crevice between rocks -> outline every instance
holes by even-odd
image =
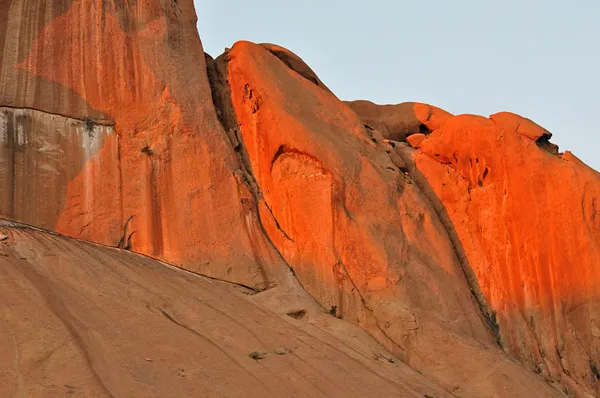
[[[490,330],[493,334],[499,347],[503,350],[505,349],[495,311],[492,309],[480,287],[479,282],[473,270],[467,257],[459,237],[449,216],[443,204],[429,184],[426,177],[420,172],[411,156],[410,152],[415,150],[404,144],[404,148],[400,148],[397,152],[406,165],[408,170],[408,176],[430,204],[449,237],[454,252],[460,264],[469,287]],[[438,162],[440,160],[432,158]]]
[[[116,247],[125,250],[131,250],[132,244],[132,238],[135,232],[135,230],[128,234],[129,230],[129,227],[134,218],[133,214],[127,220],[124,225],[123,230],[123,234],[121,238]]]
[[[300,287],[308,292],[296,275],[293,268],[285,259],[267,232],[260,215],[260,205],[261,201],[271,215],[277,228],[285,238],[293,242],[292,238],[283,230],[268,204],[264,199],[256,178],[253,174],[249,155],[239,131],[239,125],[231,97],[231,90],[228,80],[228,74],[229,50],[215,60],[210,55],[205,54],[208,75],[214,107],[219,121],[224,128],[230,144],[237,155],[243,179],[254,199],[255,214],[263,236],[280,259],[288,268]]]
[[[550,143],[551,135],[549,134],[544,134],[539,138],[535,141],[536,145],[543,150],[550,153],[550,154],[557,155],[561,155],[560,151],[559,146],[551,142]]]

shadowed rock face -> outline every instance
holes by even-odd
[[[24,218],[29,222],[48,229],[55,229],[54,221],[59,216],[61,207],[65,202],[67,184],[77,175],[100,148],[114,136],[114,126],[97,124],[30,109],[0,107],[0,181],[2,185],[0,193],[0,216],[10,218]]]
[[[125,247],[197,270],[255,287],[267,286],[272,278],[269,269],[283,265],[263,236],[256,214],[256,204],[239,173],[240,165],[214,110],[201,44],[197,35],[192,1],[150,0],[142,2],[105,1],[81,2],[8,1],[1,14],[9,22],[0,39],[4,50],[0,72],[0,105],[31,109],[26,119],[6,113],[7,123],[0,126],[5,136],[0,174],[7,190],[3,192],[2,215],[88,240]],[[86,143],[86,130],[99,130],[91,145]],[[30,160],[44,143],[49,143],[36,162]],[[18,141],[23,134],[36,140]],[[111,126],[111,135],[104,131],[103,125]],[[49,158],[60,159],[61,165],[54,164]]]
[[[202,52],[192,0],[84,1],[2,0],[0,18],[0,215],[75,237],[142,253],[230,283],[252,295],[252,306],[235,295],[138,256],[2,224],[5,299],[10,301],[7,329],[14,348],[6,350],[6,394],[23,391],[40,396],[61,385],[79,395],[256,395],[457,396],[546,397],[597,392],[599,359],[597,313],[600,226],[596,202],[600,196],[599,175],[549,142],[551,134],[531,121],[506,112],[486,118],[453,115],[429,105],[415,103],[381,106],[365,101],[340,102],[297,54],[276,45],[241,42],[215,60]],[[274,358],[282,335],[312,346],[300,363],[262,361],[262,349]],[[282,318],[296,326],[310,319],[310,338],[282,325]],[[75,390],[54,371],[64,366],[83,390]],[[32,342],[59,340],[67,353]],[[266,381],[267,374],[284,380],[275,386]],[[33,313],[32,319],[18,320],[17,312]],[[46,304],[28,301],[30,290]],[[205,362],[217,362],[209,376]],[[230,319],[243,317],[242,329]],[[32,328],[33,324],[54,325],[49,328]],[[202,307],[208,294],[210,311]],[[237,331],[223,337],[222,329]]]
[[[345,103],[370,127],[378,131],[387,139],[397,141],[405,141],[408,136],[415,134],[427,134],[433,130],[437,129],[442,123],[452,115],[445,111],[430,105],[411,102],[402,103],[397,105],[378,105],[368,101],[358,100]]]

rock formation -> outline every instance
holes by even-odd
[[[518,115],[500,112],[489,119],[467,115],[454,116],[434,106],[416,103],[380,106],[366,101],[341,102],[298,55],[277,45],[240,42],[215,59],[202,52],[192,0],[99,1],[3,0],[0,23],[0,216],[119,249],[109,249],[5,223],[2,234],[8,241],[2,286],[17,282],[3,298],[10,303],[4,335],[14,341],[5,364],[6,391],[43,395],[58,385],[81,386],[80,394],[213,395],[222,389],[232,395],[306,395],[514,397],[583,396],[600,392],[599,307],[600,261],[600,175],[549,142],[551,133]],[[325,346],[327,362],[308,353],[299,363],[275,361],[280,335],[303,342],[311,353]],[[224,288],[122,249],[140,253],[229,284]],[[25,337],[34,332],[36,341],[63,341],[64,351],[32,346],[24,355]],[[77,383],[71,385],[55,371],[72,358],[67,371]],[[182,362],[199,378],[184,385],[173,382],[189,375]],[[153,346],[157,352],[146,362],[142,347]],[[270,372],[282,381],[275,386],[266,381]],[[19,322],[17,309],[34,315]],[[236,335],[216,336],[222,329],[236,330]],[[325,368],[338,360],[346,370]],[[28,301],[30,290],[45,304]],[[53,325],[46,333],[30,325]],[[203,361],[217,362],[214,374]],[[243,331],[230,319],[242,317]],[[248,388],[234,389],[231,379]],[[232,286],[252,295],[243,298]],[[267,367],[254,370],[255,360]],[[86,272],[73,266],[80,261]]]
[[[427,134],[432,131],[439,128],[444,121],[452,115],[445,111],[430,105],[418,103],[408,102],[395,105],[378,105],[369,101],[359,100],[358,101],[345,102],[370,128],[379,131],[387,139],[395,141],[405,141],[408,136],[419,134]]]
[[[142,3],[115,1],[4,1],[1,5],[3,18],[8,21],[0,35],[3,56],[0,74],[0,105],[17,110],[2,108],[0,127],[3,139],[1,177],[3,189],[1,215],[91,241],[124,247],[200,271],[255,287],[268,285],[270,278],[267,266],[277,263],[276,256],[263,236],[256,216],[254,199],[249,193],[234,152],[216,116],[205,71],[204,53],[196,31],[196,17],[191,1],[146,1]]]
[[[0,333],[0,391],[2,397],[23,396],[30,397],[45,396],[104,397],[133,396],[155,397],[174,396],[180,397],[349,396],[453,397],[448,392],[398,360],[360,329],[323,313],[307,294],[298,294],[293,301],[276,300],[281,316],[273,314],[269,300],[247,289],[198,276],[143,256],[50,234],[12,223],[0,222],[0,265],[0,299],[2,303]]]
[[[511,354],[548,379],[594,388],[598,383],[599,375],[596,364],[600,361],[598,320],[600,316],[598,302],[600,291],[600,221],[596,203],[600,198],[600,174],[585,165],[570,153],[556,154],[556,148],[548,143],[551,134],[529,120],[513,114],[499,113],[486,118],[471,116],[459,116],[451,118],[418,145],[418,150],[405,152],[412,166],[411,175],[428,194],[454,231],[464,250],[463,260],[474,272],[484,294],[497,316],[502,346]]]

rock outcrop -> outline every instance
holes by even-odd
[[[256,205],[240,174],[240,165],[213,108],[202,47],[196,31],[196,17],[192,1],[150,0],[142,3],[115,1],[4,1],[1,14],[7,22],[0,31],[0,51],[3,55],[0,70],[0,106],[5,106],[0,114],[0,138],[3,144],[0,171],[2,194],[1,215],[6,217],[100,243],[124,247],[199,271],[258,288],[268,286],[274,278],[269,269],[283,265],[264,237],[256,215]]]
[[[409,136],[408,141],[417,151],[404,147],[402,152],[412,178],[433,203],[461,251],[460,256],[464,265],[473,271],[483,293],[495,314],[499,328],[499,341],[507,352],[550,381],[562,383],[567,391],[581,394],[583,390],[598,392],[599,376],[597,365],[600,361],[598,320],[600,285],[600,219],[596,203],[600,200],[600,174],[585,165],[570,153],[558,154],[558,148],[549,142],[551,133],[529,120],[507,112],[493,115],[488,118],[466,115],[449,118],[430,134]]]
[[[502,386],[503,393],[518,394],[518,386],[536,382],[505,357],[495,343],[495,338],[479,308],[488,304],[474,299],[447,233],[427,199],[394,163],[387,152],[394,148],[388,143],[371,138],[358,117],[337,98],[306,79],[259,45],[240,41],[220,59],[227,64],[227,80],[231,89],[231,98],[250,165],[267,210],[260,214],[269,237],[295,273],[303,287],[325,308],[332,313],[367,330],[398,357],[454,393],[481,396]],[[548,388],[530,394],[553,395]],[[467,357],[476,359],[472,361],[455,361]]]
[[[599,394],[600,175],[550,142],[551,133],[529,120],[507,112],[483,117],[452,114],[420,102],[381,106],[365,101],[341,102],[298,55],[276,45],[239,42],[215,60],[204,52],[197,33],[193,0],[150,0],[138,1],[0,0],[0,217],[119,249],[111,249],[7,222],[0,224],[0,296],[6,304],[0,334],[10,344],[0,345],[0,392],[4,395],[256,395],[540,397]]]
[[[408,136],[415,134],[426,134],[440,127],[448,118],[452,117],[451,114],[439,108],[425,104],[411,102],[407,102],[395,105],[378,105],[369,101],[361,100],[345,102],[361,119],[370,128],[377,130],[387,139],[397,141],[405,141]]]

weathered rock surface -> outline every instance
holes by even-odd
[[[31,109],[0,107],[0,206],[0,216],[21,219],[47,229],[54,229],[56,220],[65,201],[67,185],[83,170],[85,165],[104,144],[114,136],[114,126],[88,123],[82,120],[70,118]],[[110,202],[111,198],[107,196],[106,201]]]
[[[278,58],[291,69],[306,79],[333,95],[334,95],[324,83],[320,79],[312,69],[298,56],[290,50],[274,44],[263,43],[259,45],[266,49]]]
[[[600,281],[600,176],[569,153],[559,154],[548,131],[519,116],[505,112],[490,117],[456,116],[420,102],[381,106],[366,101],[340,102],[300,57],[277,45],[241,42],[215,60],[202,52],[192,0],[150,0],[138,1],[0,0],[0,216],[90,241],[142,253],[235,285],[209,280],[135,254],[47,234],[5,222],[0,225],[0,297],[3,301],[0,351],[0,395],[108,395],[381,396],[544,397],[598,393],[600,360],[598,288]]]
[[[192,0],[178,1],[147,0],[142,3],[103,0],[92,2],[3,0],[1,6],[3,19],[7,21],[0,29],[0,51],[3,55],[0,67],[0,105],[18,109],[2,111],[0,181],[3,190],[0,211],[4,216],[88,240],[127,248],[223,278],[256,287],[268,285],[274,279],[269,270],[283,265],[264,237],[256,215],[256,205],[240,175],[237,158],[216,116],[206,75],[203,49],[195,28],[196,18]]]
[[[232,100],[249,161],[269,213],[260,213],[268,235],[293,270],[304,288],[333,314],[358,325],[369,332],[396,355],[450,391],[471,396],[484,396],[489,393],[519,394],[523,385],[537,385],[527,393],[540,396],[558,394],[502,355],[473,297],[446,232],[433,209],[417,187],[396,167],[384,149],[385,142],[373,142],[359,118],[334,96],[303,78],[262,47],[248,42],[239,42],[225,55]],[[456,358],[473,358],[473,361],[456,361]]]
[[[140,255],[45,233],[11,223],[0,222],[0,232],[9,238],[0,243],[0,343],[0,396],[5,397],[20,396],[33,397],[52,396],[97,397],[109,396],[178,397],[352,396],[452,397],[446,391],[398,360],[360,329],[323,313],[300,288],[293,295],[294,302],[274,296],[275,290],[258,294],[189,273]],[[298,320],[286,314],[302,313]],[[250,358],[255,351],[260,359]]]
[[[454,231],[463,262],[473,271],[488,302],[497,316],[500,340],[506,351],[549,380],[562,383],[566,390],[581,395],[583,390],[599,394],[600,333],[598,328],[600,287],[600,221],[597,205],[600,200],[600,174],[585,165],[571,154],[558,155],[557,147],[549,143],[550,133],[530,120],[505,112],[486,118],[468,115],[457,116],[449,119],[425,138],[412,136],[408,140],[419,150],[404,149],[405,162],[412,168],[410,174],[435,205],[450,231]]]
[[[387,139],[398,141],[404,141],[408,136],[419,133],[426,134],[440,127],[446,120],[453,115],[439,108],[430,105],[412,102],[407,102],[395,105],[378,105],[369,101],[361,100],[345,102],[368,126],[377,130]]]

